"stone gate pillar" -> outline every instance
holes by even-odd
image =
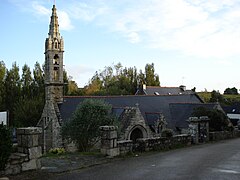
[[[113,157],[119,155],[119,148],[117,146],[117,128],[114,126],[100,126],[101,136],[101,153],[108,156]]]
[[[30,170],[33,169],[37,169],[41,167],[41,165],[39,159],[42,155],[41,138],[42,129],[37,127],[28,127],[26,128],[18,128],[17,130],[18,152],[21,153],[27,154],[28,157],[28,161],[23,163],[22,166],[22,171]]]
[[[203,116],[199,118],[197,117],[191,117],[187,120],[189,123],[189,132],[191,136],[192,140],[192,143],[196,144],[201,143],[208,142],[209,140],[209,118],[207,116]]]

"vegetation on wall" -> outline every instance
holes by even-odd
[[[113,124],[114,118],[109,114],[111,109],[111,105],[108,104],[103,101],[99,100],[87,99],[78,105],[78,106],[71,119],[62,126],[62,134],[64,138],[68,140],[69,139],[73,141],[77,144],[79,151],[89,151],[99,139],[100,134],[99,127],[105,125],[109,125]]]

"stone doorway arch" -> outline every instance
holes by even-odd
[[[139,138],[143,138],[143,134],[141,130],[138,128],[137,128],[133,130],[130,135],[130,140],[133,140],[131,141],[136,142],[137,139]]]
[[[147,138],[148,136],[147,130],[142,126],[140,125],[136,125],[138,126],[133,127],[129,133],[128,138],[129,139],[133,141],[133,142],[137,142],[135,141],[139,138]]]

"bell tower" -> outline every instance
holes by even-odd
[[[63,88],[64,84],[63,79],[63,60],[64,44],[63,37],[60,36],[59,29],[58,18],[55,5],[53,5],[51,18],[49,28],[48,38],[46,38],[45,45],[45,86],[46,100],[52,100],[57,103],[62,103],[63,101]]]
[[[62,147],[63,144],[61,134],[61,130],[62,122],[60,113],[59,109],[59,105],[63,102],[63,88],[64,84],[63,79],[63,61],[64,45],[63,38],[60,36],[59,29],[58,19],[55,5],[53,5],[51,18],[50,23],[48,36],[45,41],[45,69],[44,67],[45,77],[44,81],[45,83],[45,104],[41,118],[36,126],[42,127],[42,142],[43,152],[45,153],[49,151],[49,149],[53,148]]]

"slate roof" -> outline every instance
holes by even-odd
[[[169,106],[170,104],[179,103],[196,103],[200,104],[203,102],[194,94],[182,94],[180,95],[162,95],[158,96],[154,95],[148,95],[142,96],[138,95],[122,96],[90,96],[68,97],[64,97],[64,102],[61,104],[59,106],[60,111],[63,122],[67,121],[75,110],[78,104],[87,98],[97,99],[101,99],[108,103],[112,105],[116,114],[120,115],[123,110],[124,107],[135,107],[137,103],[138,105],[140,110],[145,120],[149,125],[153,123],[154,119],[151,118],[151,116],[146,117],[146,113],[154,114],[155,113],[162,113],[164,116],[168,124],[169,129],[170,128],[175,128],[175,123],[173,122],[177,120],[172,121],[172,116],[176,116],[173,114],[171,114]],[[154,115],[152,117],[156,119]],[[177,112],[179,111],[174,110]]]
[[[172,124],[173,123],[175,127],[180,128],[184,128],[188,127],[188,124],[186,120],[188,120],[189,117],[191,117],[194,110],[195,109],[201,107],[203,107],[209,109],[217,109],[222,108],[218,105],[220,104],[212,103],[206,103],[208,104],[200,103],[171,103],[170,105],[169,103],[170,112],[172,120]]]
[[[193,94],[195,93],[191,90],[185,90],[185,86],[175,87],[169,87],[153,86],[146,86],[145,90],[144,88],[142,88],[137,90],[136,94],[141,95],[141,94],[146,95],[172,95],[189,94]]]
[[[234,103],[233,105],[229,106],[227,106],[223,107],[224,111],[228,114],[240,114],[240,103]]]

